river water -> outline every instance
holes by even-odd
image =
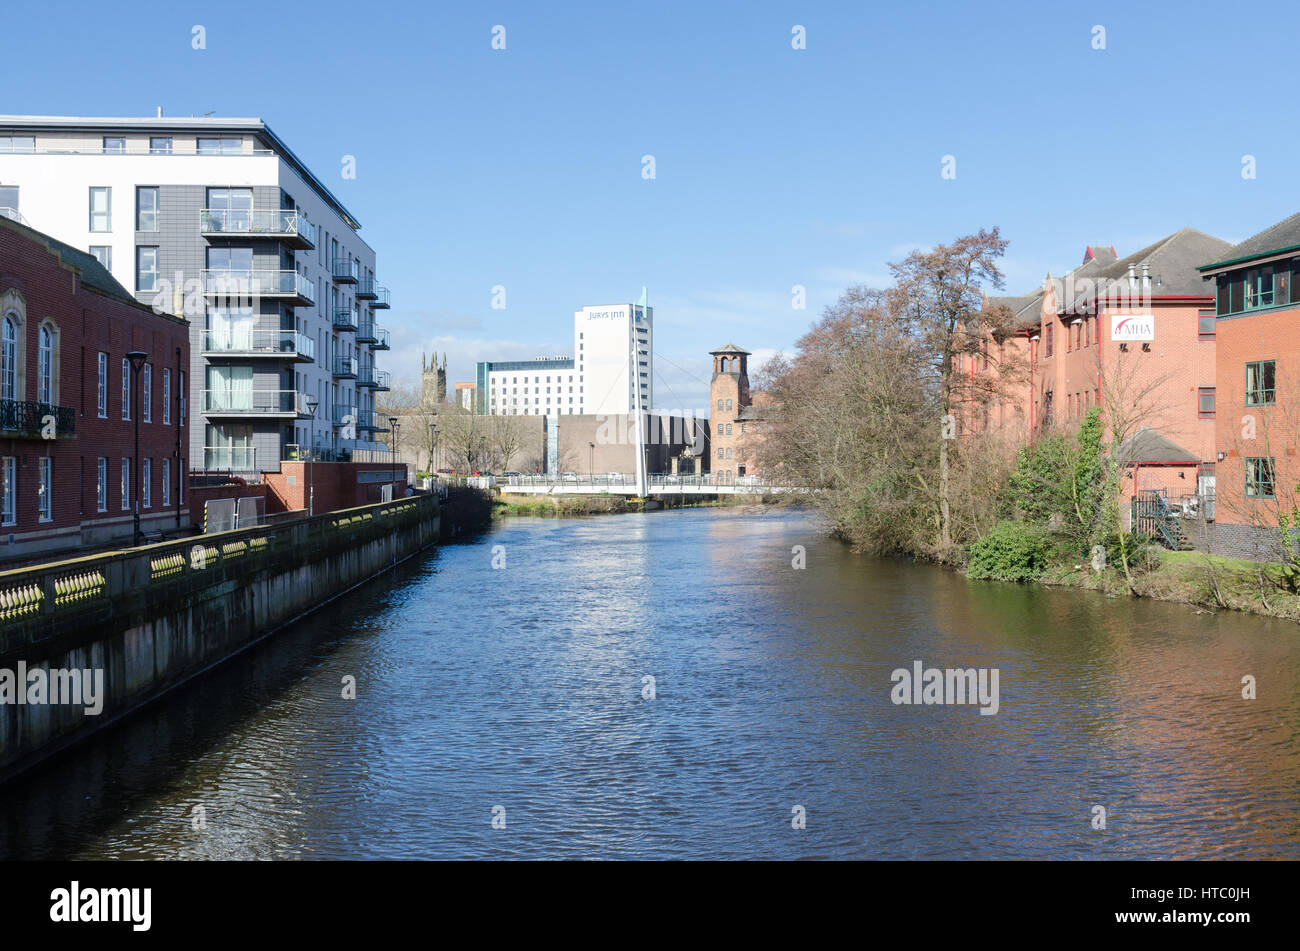
[[[512,519],[479,538],[434,550],[329,606],[0,793],[0,856],[8,858],[536,858],[977,858],[1300,857],[1300,625],[1072,591],[975,582],[930,566],[854,556],[803,513],[696,509],[578,519]],[[970,705],[894,705],[891,671],[926,666],[997,668],[1000,708],[991,716]],[[1258,699],[1241,699],[1241,677],[1256,676]],[[804,546],[807,567],[793,568],[793,546]],[[356,699],[343,699],[344,677],[355,677]],[[1106,807],[1106,829],[1092,828],[1097,805]]]

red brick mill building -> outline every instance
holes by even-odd
[[[5,561],[120,542],[131,543],[137,487],[142,532],[176,529],[185,499],[186,441],[185,369],[189,364],[188,322],[141,305],[93,257],[0,214],[0,571]],[[135,350],[148,355],[135,373],[126,355]],[[140,459],[133,458],[138,413]]]

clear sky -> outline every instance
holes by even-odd
[[[452,380],[471,380],[475,361],[571,352],[572,312],[582,305],[634,301],[646,284],[656,311],[656,403],[664,409],[705,406],[710,349],[732,340],[763,357],[792,343],[849,282],[884,283],[889,260],[983,227],[1000,226],[1011,243],[1005,263],[1009,291],[1020,293],[1080,262],[1085,244],[1113,244],[1122,256],[1188,224],[1235,243],[1300,209],[1296,160],[1300,127],[1291,86],[1300,13],[1294,3],[930,3],[603,2],[599,3],[146,3],[9,3],[0,19],[5,43],[0,112],[84,115],[225,115],[262,117],[359,217],[395,303],[383,320],[395,342],[384,364],[400,379],[415,379],[421,349],[449,351]],[[205,26],[207,49],[191,49],[194,24]],[[807,288],[806,310],[791,307],[794,285]],[[345,154],[356,157],[356,180],[340,176]],[[492,29],[505,26],[506,50],[492,49]],[[956,179],[941,178],[943,156],[955,157]],[[506,309],[491,308],[495,285],[506,287]],[[806,29],[806,49],[791,48],[795,25]],[[644,155],[654,156],[655,179],[642,178]],[[1256,178],[1241,176],[1245,155],[1254,155]],[[1105,27],[1105,50],[1094,49],[1094,26]]]

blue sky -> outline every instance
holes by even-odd
[[[1240,18],[1218,3],[964,4],[768,3],[158,4],[13,4],[4,14],[6,45],[0,112],[92,115],[213,114],[263,117],[359,218],[395,304],[384,320],[395,340],[387,365],[399,379],[417,376],[420,349],[449,351],[452,379],[472,379],[473,361],[570,352],[573,310],[583,305],[635,300],[644,284],[656,309],[656,403],[662,408],[705,406],[710,349],[731,340],[762,356],[787,348],[849,282],[881,283],[906,251],[997,224],[1011,242],[1005,262],[1009,291],[1021,292],[1080,261],[1085,244],[1114,244],[1121,256],[1188,224],[1234,243],[1295,212],[1299,126],[1288,94],[1297,14],[1293,3],[1256,3]],[[191,49],[192,25],[206,28],[207,50]],[[807,287],[807,310],[792,308],[792,286]],[[356,180],[340,177],[343,155],[356,156]],[[790,48],[794,25],[806,27],[807,49]],[[944,155],[956,157],[956,180],[939,176]],[[493,286],[506,287],[506,310],[491,309]],[[506,50],[490,48],[496,24],[506,27]],[[642,179],[642,155],[654,155],[656,179]],[[1244,155],[1255,156],[1257,178],[1242,179]],[[1106,27],[1106,50],[1092,49],[1095,25]]]

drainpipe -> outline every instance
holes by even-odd
[[[176,485],[176,494],[175,498],[176,510],[176,528],[179,533],[182,528],[182,500],[181,487],[184,476],[182,472],[181,455],[181,381],[182,377],[180,368],[181,364],[182,350],[178,345],[175,349],[176,354],[177,372],[175,388],[177,404],[176,415],[176,447],[175,451]]]

